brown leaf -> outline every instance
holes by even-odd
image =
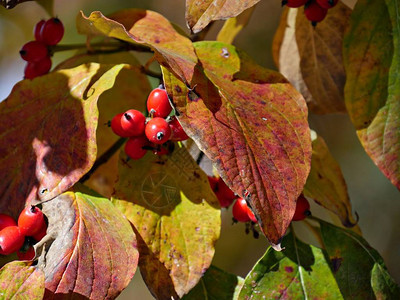
[[[261,0],[248,0],[244,1],[234,0],[208,0],[202,1],[190,0],[186,0],[186,20],[189,27],[195,34],[203,29],[212,21],[231,18],[235,17],[245,10],[251,7]]]
[[[198,69],[197,84],[194,90],[189,93],[184,84],[165,69],[163,69],[164,80],[168,91],[172,98],[177,110],[180,114],[179,118],[184,129],[194,139],[201,150],[210,158],[229,187],[240,196],[250,193],[248,203],[258,218],[260,226],[271,243],[278,249],[280,240],[286,231],[294,212],[296,199],[302,190],[309,172],[311,157],[311,142],[307,119],[307,111],[304,99],[280,74],[263,68],[257,65],[241,52],[237,51],[233,46],[216,42],[200,42],[194,44],[205,74]]]
[[[46,253],[40,257],[38,264],[45,274],[46,297],[60,299],[81,296],[91,299],[114,299],[127,286],[134,274],[138,263],[138,254],[135,235],[128,221],[112,204],[108,199],[98,197],[84,187],[80,186],[81,191],[64,193],[51,201],[43,204],[43,211],[49,219],[48,236],[53,239],[51,243],[46,242],[46,236],[41,243],[46,243]],[[35,246],[40,254],[39,244]]]
[[[117,75],[124,65],[112,65],[100,66],[96,63],[76,68],[55,72],[37,78],[33,80],[24,80],[15,85],[10,95],[0,105],[0,173],[3,177],[0,186],[0,211],[17,217],[25,204],[35,200],[41,201],[55,197],[72,186],[90,169],[96,157],[96,131],[98,114],[97,105],[97,99],[106,90],[111,88]]]

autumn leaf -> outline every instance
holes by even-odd
[[[244,1],[230,0],[226,1],[222,0],[208,0],[204,1],[186,0],[186,20],[189,27],[194,33],[196,33],[202,30],[212,21],[231,18],[235,17],[245,10],[253,6],[259,2],[259,0],[252,0]]]
[[[159,63],[167,67],[184,81],[190,84],[192,80],[194,69],[197,59],[191,41],[186,37],[178,33],[174,28],[170,22],[161,15],[153,11],[137,9],[126,9],[118,12],[106,17],[99,11],[92,12],[90,16],[86,17],[82,11],[77,17],[77,28],[79,33],[88,35],[89,37],[101,35],[114,38],[131,43],[149,46],[155,53],[155,57]]]
[[[278,249],[280,240],[286,231],[294,213],[296,200],[303,188],[310,168],[311,152],[311,143],[305,101],[301,96],[279,73],[264,69],[253,62],[243,53],[236,50],[233,46],[217,42],[200,42],[194,44],[204,72],[199,69],[196,75],[197,84],[190,93],[185,85],[163,67],[163,77],[168,92],[172,99],[182,125],[190,137],[194,139],[199,147],[213,162],[222,178],[234,192],[241,196],[248,195],[248,203],[257,217],[260,227],[271,243]]]
[[[42,271],[35,266],[32,266],[32,262],[22,261],[13,261],[4,266],[0,270],[0,299],[23,299],[38,300],[42,299],[45,291],[44,282],[44,275]]]
[[[140,160],[125,161],[126,155],[120,154],[119,177],[112,200],[116,207],[120,209],[134,226],[138,239],[140,258],[139,264],[142,276],[152,294],[159,299],[167,299],[181,297],[192,289],[198,282],[211,263],[214,253],[214,245],[219,236],[220,228],[220,210],[218,202],[209,185],[206,174],[200,169],[185,148],[175,145],[175,149],[172,154],[159,157],[149,152]]]
[[[119,210],[115,208],[109,200],[96,195],[85,187],[75,185],[76,192],[68,192],[61,195],[49,202],[43,204],[43,212],[48,217],[49,225],[46,236],[40,243],[35,245],[37,252],[41,253],[41,244],[45,244],[45,255],[40,257],[38,265],[44,272],[45,276],[46,297],[53,297],[68,298],[82,296],[91,299],[114,299],[128,284],[134,275],[138,261],[138,254],[135,236],[129,223]],[[49,247],[47,240],[51,242]]]
[[[99,96],[105,91],[113,86],[116,77],[125,65],[107,65],[90,64],[76,68],[54,72],[37,78],[33,80],[25,80],[16,84],[11,93],[0,105],[0,173],[3,177],[0,186],[0,211],[17,217],[25,204],[35,200],[41,201],[53,198],[68,189],[82,177],[92,166],[96,157],[96,130],[98,118],[97,101]]]

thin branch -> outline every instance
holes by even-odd
[[[113,51],[126,51],[149,52],[153,52],[151,48],[147,46],[139,44],[133,44],[125,42],[99,42],[97,43],[92,43],[88,45],[86,44],[77,44],[57,45],[51,48],[52,53],[56,52],[73,50],[80,49],[88,49],[88,53],[89,52],[93,52],[89,49],[98,48],[114,48]],[[108,50],[95,49],[94,52],[101,52]]]
[[[197,158],[196,160],[197,166],[198,164],[199,166],[202,161],[204,157],[204,153],[203,151],[199,151],[201,152],[199,153]]]

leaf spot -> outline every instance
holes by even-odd
[[[335,274],[338,271],[342,263],[343,259],[344,258],[339,257],[335,257],[331,259],[331,260],[333,271]]]
[[[286,266],[285,269],[286,272],[291,273],[293,272],[293,267],[289,266]]]
[[[225,58],[229,58],[230,54],[228,50],[226,49],[228,48],[222,48],[221,55],[221,56]]]

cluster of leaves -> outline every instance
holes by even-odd
[[[49,222],[48,234],[35,248],[38,259],[33,262],[8,262],[0,271],[0,285],[7,294],[31,299],[84,297],[92,299],[114,298],[127,286],[138,266],[151,293],[158,299],[198,298],[237,299],[284,297],[345,298],[358,295],[362,298],[398,298],[400,291],[387,272],[380,256],[363,238],[351,231],[319,221],[319,228],[310,225],[321,239],[321,248],[305,244],[297,239],[293,231],[285,236],[294,212],[296,199],[301,192],[337,215],[346,227],[355,224],[345,182],[339,167],[322,138],[309,129],[307,120],[308,108],[318,113],[342,111],[347,107],[361,140],[367,151],[389,179],[399,188],[399,133],[397,124],[400,101],[396,98],[397,82],[397,2],[360,0],[353,12],[340,2],[315,30],[296,9],[285,10],[275,40],[275,57],[280,70],[293,84],[279,73],[259,66],[243,52],[230,44],[251,14],[255,1],[187,1],[186,21],[194,33],[199,32],[215,20],[228,18],[216,41],[193,41],[157,12],[135,9],[123,10],[106,17],[100,12],[77,16],[77,32],[88,36],[88,45],[93,38],[104,38],[103,48],[93,46],[88,53],[80,53],[64,62],[48,75],[16,83],[9,97],[0,104],[0,172],[3,176],[0,186],[0,210],[15,217],[26,204],[41,203]],[[138,161],[127,160],[123,151],[117,153],[123,142],[104,124],[119,112],[132,108],[144,111],[146,98],[151,89],[147,74],[154,75],[127,50],[148,51],[154,55],[149,62],[157,61],[161,68],[161,76],[183,128],[210,159],[228,186],[239,196],[247,195],[248,203],[271,247],[244,280],[210,265],[220,230],[220,207],[205,175],[182,144],[177,144],[171,154],[159,157],[150,153]],[[322,31],[335,23],[336,41]],[[297,59],[284,59],[286,52],[297,50]],[[383,54],[375,49],[386,43],[392,45]],[[331,53],[315,45],[331,43]]]

